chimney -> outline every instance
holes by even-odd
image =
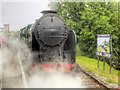
[[[58,13],[54,10],[45,10],[40,13],[47,14],[52,13],[56,14]]]

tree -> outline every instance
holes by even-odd
[[[116,61],[114,67],[117,68],[119,67],[115,67],[120,65],[119,61],[120,59],[120,44],[119,39],[120,41],[120,35],[118,27],[120,27],[120,23],[118,26],[118,2],[108,2],[107,4],[104,2],[65,2],[61,3],[58,3],[56,8],[58,12],[58,14],[62,16],[67,22],[69,28],[75,31],[77,36],[77,43],[79,47],[80,54],[83,55],[94,58],[96,57],[96,50],[97,34],[111,34],[112,36],[113,56],[113,60]],[[120,67],[119,68],[120,70]]]

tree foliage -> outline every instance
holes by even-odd
[[[57,4],[57,10],[59,14],[60,15],[67,21],[68,27],[76,32],[77,38],[77,42],[79,49],[81,55],[85,55],[86,56],[95,58],[96,56],[96,50],[97,34],[111,34],[112,36],[113,55],[113,60],[117,62],[116,63],[117,68],[120,68],[120,67],[117,66],[120,66],[120,41],[119,43],[120,37],[120,32],[118,28],[120,27],[120,25],[118,25],[118,14],[119,16],[118,9],[118,2],[108,2],[108,4],[107,4],[104,2],[62,2]]]

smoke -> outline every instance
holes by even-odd
[[[30,88],[84,88],[83,84],[82,86],[82,81],[78,80],[75,76],[67,74],[66,74],[59,72],[51,72],[53,73],[36,74],[32,75],[32,76],[29,80],[29,84]]]
[[[24,42],[18,38],[14,36],[12,37],[4,35],[1,37],[4,37],[5,41],[5,42],[0,49],[0,53],[2,53],[1,57],[0,55],[0,61],[3,63],[0,63],[0,67],[2,67],[2,70],[0,70],[0,76],[3,76],[0,79],[0,80],[2,79],[2,88],[25,88],[23,87],[32,88],[83,88],[82,81],[78,79],[77,78],[75,75],[68,73],[63,73],[58,71],[46,72],[39,70],[39,68],[35,69],[34,73],[31,69],[32,61],[32,54],[30,50]],[[22,72],[21,67],[20,62],[22,65],[23,70]],[[25,82],[23,82],[27,80],[27,85],[25,85]],[[23,74],[25,74],[24,78],[23,75]],[[24,72],[26,73],[23,73]]]
[[[1,36],[4,40],[4,44],[3,42],[2,45],[0,49],[0,53],[2,54],[0,58],[0,61],[3,63],[1,64],[2,70],[1,72],[2,76],[2,87],[5,88],[19,88],[23,87],[23,83],[21,69],[19,59],[20,57],[21,63],[22,61],[22,66],[24,67],[22,67],[26,74],[28,74],[29,68],[31,65],[31,59],[32,55],[31,55],[30,51],[23,41],[18,38],[14,36],[9,36],[4,34]],[[19,57],[18,59],[18,54],[19,56]]]

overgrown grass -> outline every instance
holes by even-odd
[[[118,70],[116,70],[112,68],[112,74],[109,73],[110,69],[109,65],[106,63],[105,64],[105,71],[103,71],[103,63],[104,62],[100,61],[100,67],[98,70],[97,66],[97,62],[99,62],[95,59],[89,58],[82,56],[77,56],[77,58],[76,59],[78,64],[83,67],[86,71],[97,74],[99,76],[105,77],[106,78],[106,82],[107,82],[111,83],[116,84],[120,83],[119,81],[118,83]],[[119,72],[120,74],[120,71]]]

